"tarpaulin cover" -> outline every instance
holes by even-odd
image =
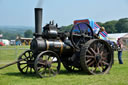
[[[93,19],[87,18],[89,19],[76,20],[75,19],[74,24],[80,23],[83,22],[87,23],[92,27],[94,34],[97,34],[99,32],[99,34],[99,38],[105,40],[107,39],[107,32],[105,31],[100,32],[98,31],[100,31],[100,27],[96,22],[95,23]]]

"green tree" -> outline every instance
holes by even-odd
[[[118,33],[128,32],[128,18],[123,18],[121,19],[117,22],[115,26]]]
[[[28,38],[32,38],[33,35],[32,30],[28,29],[30,30],[26,30],[24,33],[24,37]]]
[[[103,26],[103,23],[100,22],[96,22],[100,27]]]
[[[70,25],[66,26],[64,26],[60,27],[60,30],[58,31],[65,32],[70,32],[72,28],[73,24]]]
[[[110,21],[109,21],[103,24],[103,26],[104,26],[106,31],[109,33],[116,33],[117,31],[115,27],[115,26],[118,21],[114,20]]]

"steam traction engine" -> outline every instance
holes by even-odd
[[[61,62],[68,71],[73,71],[77,72],[78,71],[82,71],[86,72],[90,74],[104,74],[108,73],[111,68],[113,60],[113,51],[111,47],[106,41],[99,39],[94,36],[93,30],[89,24],[83,22],[75,24],[72,28],[71,32],[69,33],[58,32],[58,27],[52,22],[43,27],[43,33],[42,30],[42,9],[40,8],[35,8],[35,30],[34,37],[31,43],[30,50],[25,51],[25,52],[20,55],[17,62],[16,61],[19,71],[24,74],[31,73],[35,73],[41,77],[48,77],[53,76],[59,73],[61,64]]]

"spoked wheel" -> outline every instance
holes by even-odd
[[[17,63],[18,68],[20,72],[24,74],[31,73],[35,73],[34,66],[34,60],[35,60],[33,56],[33,52],[30,50],[28,50],[26,51],[19,56],[18,60],[24,59],[23,60]]]
[[[81,65],[84,71],[89,73],[90,74],[104,74],[108,73],[112,66],[113,58],[113,54],[112,50],[110,46],[106,41],[102,40],[93,39],[89,41],[81,48],[80,57]]]
[[[41,52],[37,57],[35,61],[34,67],[36,71],[37,75],[39,75],[41,78],[54,76],[59,73],[60,67],[60,60],[58,55],[52,51],[43,51],[45,52]]]
[[[85,44],[88,40],[93,39],[93,31],[90,25],[86,23],[82,22],[82,23],[75,24],[71,30],[70,34],[71,40],[71,41],[73,45],[76,49],[80,49],[81,48],[81,44]]]

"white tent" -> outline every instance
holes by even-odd
[[[1,39],[2,42],[6,45],[10,45],[10,41],[6,39]]]
[[[128,33],[115,33],[111,34],[108,34],[108,39],[112,41],[117,42],[118,38],[124,37],[124,36],[128,34]]]

